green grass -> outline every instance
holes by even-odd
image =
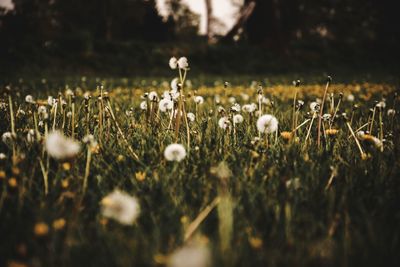
[[[214,94],[221,94],[221,105],[228,111],[230,107],[228,96],[235,96],[240,105],[258,100],[256,90],[247,85],[253,78],[244,78],[243,86],[234,86],[224,90],[221,82],[213,87],[209,78],[194,80],[195,88],[188,91],[193,95],[195,89],[205,98],[205,103],[199,106],[196,121],[190,124],[191,150],[182,162],[167,162],[163,154],[166,146],[175,142],[175,131],[165,129],[169,121],[167,114],[159,114],[160,119],[149,120],[147,113],[139,109],[140,97],[145,91],[156,89],[160,95],[164,89],[159,83],[151,85],[147,82],[141,86],[134,80],[104,80],[105,88],[109,93],[111,105],[121,130],[141,162],[134,159],[112,119],[107,115],[103,135],[99,131],[97,96],[94,79],[86,83],[73,78],[50,83],[25,81],[11,85],[11,91],[4,90],[0,102],[6,103],[0,113],[0,134],[11,130],[8,94],[12,96],[15,120],[14,163],[12,159],[13,148],[1,142],[0,151],[8,157],[0,162],[0,189],[0,266],[11,266],[17,262],[32,266],[162,266],[175,250],[185,245],[184,235],[188,225],[218,196],[220,201],[199,226],[190,242],[201,242],[211,250],[213,266],[393,266],[400,264],[398,252],[400,248],[400,178],[398,108],[394,106],[397,98],[393,92],[394,87],[386,84],[351,84],[332,85],[329,91],[335,93],[335,104],[339,100],[338,90],[345,93],[338,114],[345,112],[350,117],[354,103],[358,105],[351,125],[354,130],[366,123],[370,116],[369,109],[374,107],[374,101],[386,97],[386,108],[382,111],[384,148],[382,152],[366,141],[360,141],[363,149],[368,153],[368,158],[363,160],[343,118],[336,118],[332,127],[339,130],[337,136],[322,138],[322,147],[316,146],[317,122],[311,130],[311,141],[305,144],[308,123],[297,132],[298,141],[286,141],[280,136],[270,135],[267,146],[264,137],[257,143],[256,117],[241,112],[246,120],[237,126],[235,138],[233,131],[227,132],[218,127],[218,115]],[[76,140],[82,140],[87,126],[82,92],[90,89],[92,96],[88,128],[99,143],[99,151],[91,156],[88,191],[83,195],[82,188],[86,162],[86,147],[70,162],[70,170],[64,163],[49,159],[49,193],[45,196],[43,178],[38,159],[45,161],[47,156],[42,141],[27,144],[26,137],[27,129],[34,129],[33,113],[38,107],[24,103],[25,94],[31,93],[35,99],[46,99],[49,93],[56,97],[58,90],[64,94],[66,84],[76,93]],[[142,212],[134,225],[124,226],[101,217],[100,200],[116,187],[138,198]],[[264,92],[266,96],[274,101],[274,107],[263,105],[263,112],[275,115],[279,122],[279,132],[291,130],[294,87],[285,85],[288,77],[276,78]],[[322,98],[324,84],[311,88],[319,80],[310,78],[308,87],[300,87],[300,98],[306,102],[298,116],[299,124],[308,118],[309,104],[317,97]],[[220,178],[211,170],[223,161],[233,174],[228,178]],[[67,122],[61,130],[62,114],[58,114],[55,127],[70,137],[72,128]],[[187,147],[185,125],[182,121],[178,141]],[[50,228],[41,236],[34,230],[37,223],[43,223]],[[377,110],[372,135],[379,137],[379,113]],[[53,221],[64,218],[67,224],[61,229],[54,229]],[[185,103],[187,112],[195,112],[195,106],[191,97]],[[355,94],[355,102],[348,102],[346,98],[349,93]],[[386,114],[393,106],[398,113],[392,117]],[[251,97],[246,102],[239,96],[244,91]],[[234,85],[239,85],[241,78],[232,78]],[[336,174],[331,185],[327,186],[332,173]],[[131,108],[135,110],[131,117],[125,113]],[[19,108],[25,111],[25,115],[16,115]],[[324,113],[331,113],[328,101]],[[51,129],[53,119],[52,114],[48,122]],[[39,128],[41,135],[45,135],[43,128]],[[65,112],[72,108],[67,103]],[[234,216],[231,226],[229,216]],[[146,178],[139,179],[143,172]],[[17,184],[10,182],[14,178]]]

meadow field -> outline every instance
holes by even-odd
[[[159,79],[75,77],[62,79],[47,77],[34,80],[21,79],[0,86],[0,266],[14,267],[33,266],[168,266],[172,267],[273,266],[400,266],[400,150],[399,101],[397,84],[391,81],[376,81],[363,78],[356,81],[336,82],[335,74],[310,78],[294,77],[272,80],[262,76],[256,79],[235,77],[203,80],[191,77],[188,62],[181,58],[170,60],[171,77]]]

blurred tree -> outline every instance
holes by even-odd
[[[174,31],[176,37],[180,39],[190,40],[195,40],[195,38],[198,34],[198,30],[200,22],[199,16],[195,14],[191,11],[187,5],[180,0],[166,0],[167,13],[169,14],[169,19],[174,21],[175,28]]]

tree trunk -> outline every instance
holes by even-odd
[[[212,13],[212,0],[205,0],[206,12],[206,32],[208,43],[212,42],[211,41],[212,34],[211,31]]]

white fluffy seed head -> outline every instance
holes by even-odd
[[[256,110],[257,106],[255,103],[250,103],[252,104],[246,104],[242,106],[242,110],[243,112],[252,113]]]
[[[230,124],[230,122],[228,118],[229,117],[224,117],[220,118],[218,122],[218,126],[222,129],[224,129],[224,130],[229,128]]]
[[[189,66],[188,61],[186,57],[183,57],[179,58],[179,59],[177,63],[179,68],[182,69],[187,69]]]
[[[79,153],[80,149],[80,144],[76,141],[70,138],[65,137],[63,134],[57,131],[55,131],[50,133],[47,137],[45,142],[45,146],[46,150],[50,156],[58,160],[70,159],[73,158]]]
[[[31,95],[27,95],[25,98],[25,102],[29,103],[30,104],[34,104],[35,102],[32,96]]]
[[[157,101],[158,99],[158,94],[154,91],[150,92],[148,95],[148,99],[151,101]]]
[[[257,128],[259,132],[263,133],[267,133],[267,134],[275,132],[278,130],[278,122],[275,116],[268,114],[264,115],[262,115],[257,121]]]
[[[320,108],[320,104],[317,102],[311,102],[310,107],[311,111],[314,113],[315,113],[319,112]]]
[[[100,203],[102,208],[101,212],[104,217],[109,218],[115,220],[120,223],[126,225],[131,225],[135,222],[138,217],[140,213],[140,206],[136,198],[131,196],[128,194],[119,190],[115,190],[102,199]]]
[[[146,101],[142,101],[140,104],[140,109],[143,110],[147,110],[147,102]]]
[[[183,145],[179,144],[169,144],[164,151],[164,155],[167,161],[175,161],[179,162],[183,160],[186,156],[186,151]]]
[[[169,65],[171,69],[176,69],[178,65],[178,61],[175,57],[171,57],[169,61]]]
[[[209,250],[206,246],[193,244],[194,245],[187,245],[175,251],[169,258],[168,262],[167,267],[207,267],[211,266],[211,254]]]
[[[243,122],[244,120],[243,116],[239,114],[237,114],[233,116],[233,121],[235,124],[239,124]]]
[[[196,104],[200,104],[199,105],[204,103],[204,98],[201,96],[196,96],[194,97],[194,101]]]
[[[178,90],[179,79],[178,78],[174,78],[171,82],[170,84],[171,90],[175,91],[179,91]]]
[[[187,117],[190,122],[196,121],[195,120],[195,114],[191,113],[187,113]]]
[[[172,100],[169,98],[165,98],[161,100],[160,99],[159,105],[159,109],[161,112],[165,112],[169,110],[172,110],[174,104]]]

